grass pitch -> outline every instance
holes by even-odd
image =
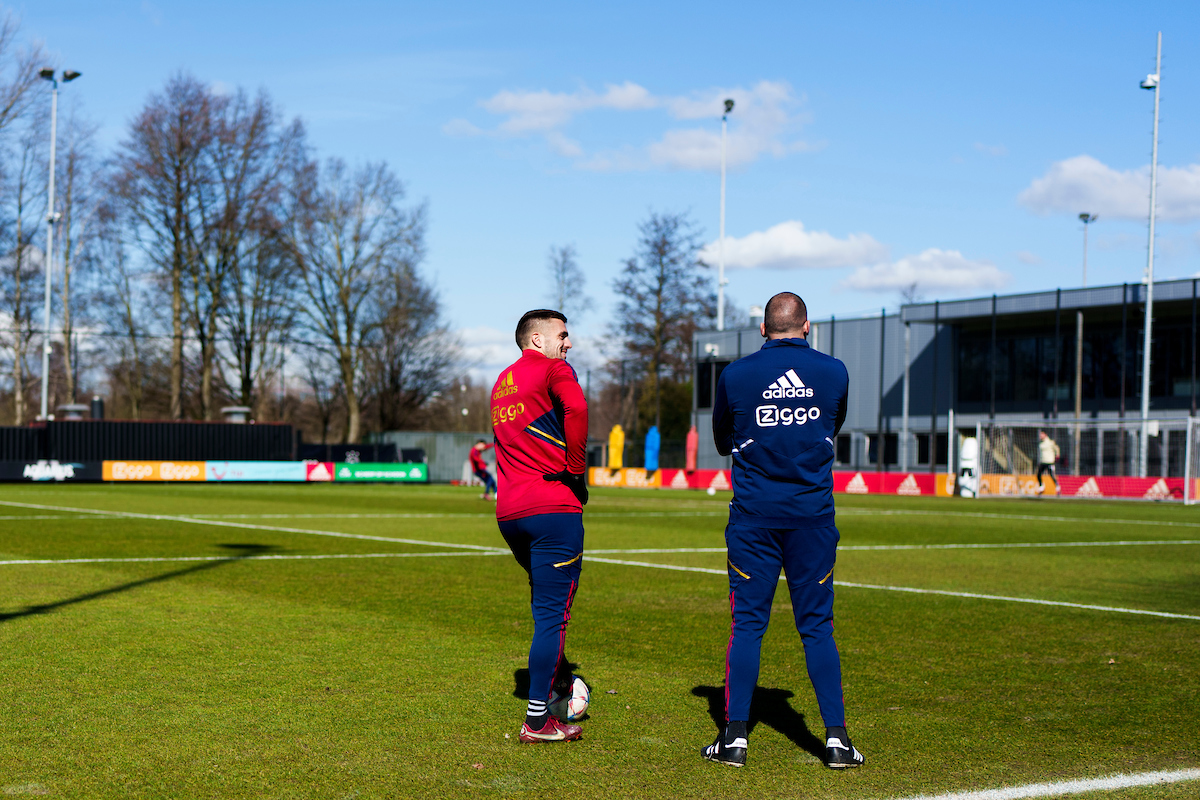
[[[585,516],[587,551],[567,651],[594,691],[582,742],[549,746],[516,744],[525,702],[518,697],[531,629],[525,580],[497,532],[490,508],[469,488],[335,485],[294,486],[0,485],[0,709],[0,793],[70,797],[718,797],[891,798],[1200,766],[1200,510],[1166,505],[839,497],[836,621],[851,734],[868,761],[862,769],[836,774],[819,764],[822,728],[782,585],[764,646],[747,769],[735,770],[702,761],[698,750],[715,736],[729,623],[722,536],[728,495],[624,490],[595,490]],[[1191,798],[1200,791],[1196,781],[1083,795],[1090,798]]]

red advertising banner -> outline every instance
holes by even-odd
[[[954,476],[947,474],[879,472],[868,471],[852,472],[834,471],[834,491],[839,493],[858,494],[883,494],[907,496],[952,496],[954,488]]]
[[[328,462],[305,462],[306,478],[307,482],[326,482],[334,480],[334,463]]]
[[[954,476],[947,474],[913,473],[844,472],[834,471],[834,491],[839,493],[862,494],[886,494],[906,496],[952,496],[954,492]],[[733,487],[729,470],[696,470],[690,473],[677,469],[662,469],[660,487],[670,489],[708,489],[727,490]]]
[[[1185,478],[1144,478],[1105,476],[1059,476],[1060,494],[1065,497],[1094,498],[1110,497],[1155,500],[1170,500],[1183,501]]]
[[[730,470],[701,469],[689,472],[679,469],[660,469],[660,487],[671,489],[702,489],[728,490],[732,488]]]

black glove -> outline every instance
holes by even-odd
[[[559,481],[569,488],[582,505],[586,505],[589,498],[588,488],[584,474],[575,474],[565,470],[555,474],[547,474],[542,477],[546,481]]]

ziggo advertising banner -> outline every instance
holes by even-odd
[[[642,468],[611,469],[593,466],[589,471],[589,485],[606,487],[728,490],[732,488],[730,470],[697,470],[690,472],[678,469],[662,469],[649,474]],[[834,492],[856,494],[883,494],[939,496],[952,496],[954,492],[954,476],[950,474],[908,473],[842,472],[834,471]]]
[[[392,463],[340,465],[329,462],[247,462],[111,461],[103,461],[102,480],[120,482],[170,482],[193,481],[218,482],[326,482],[338,480],[404,482],[426,482],[428,473],[426,464]]]

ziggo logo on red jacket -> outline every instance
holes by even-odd
[[[526,411],[523,401],[506,406],[496,406],[491,409],[491,416],[493,425],[503,422],[508,422],[514,420]]]

